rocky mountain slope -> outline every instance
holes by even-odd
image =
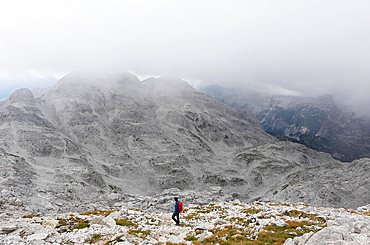
[[[275,141],[272,137],[265,134],[257,119],[250,112],[232,108],[193,89],[185,82],[176,78],[163,77],[158,79],[151,79],[141,82],[132,74],[88,73],[74,72],[61,79],[59,83],[40,99],[35,99],[28,89],[17,90],[0,110],[0,129],[2,153],[1,163],[3,178],[1,185],[5,187],[3,193],[16,196],[20,193],[36,208],[49,208],[66,207],[70,205],[111,200],[117,198],[122,191],[134,193],[149,194],[171,187],[203,189],[204,181],[203,174],[205,169],[217,169],[236,149]]]
[[[319,153],[293,142],[278,142],[276,138],[266,133],[257,119],[252,113],[245,110],[233,108],[211,97],[197,91],[180,79],[172,77],[150,78],[141,82],[136,76],[128,73],[114,74],[103,72],[72,72],[63,78],[40,98],[35,99],[30,90],[21,89],[14,92],[7,103],[0,107],[0,208],[5,211],[22,209],[31,212],[61,212],[107,208],[112,207],[122,202],[126,194],[154,195],[172,187],[199,192],[211,187],[221,187],[226,195],[246,201],[296,201],[325,206],[352,208],[370,204],[369,158],[346,163],[335,160],[328,154]]]
[[[366,157],[370,157],[370,118],[363,116],[358,116],[348,108],[339,104],[329,95],[313,98],[293,96],[273,95],[269,95],[262,93],[249,90],[224,88],[219,86],[207,86],[199,90],[223,102],[236,108],[246,109],[254,113],[261,123],[266,132],[273,134],[282,140],[288,140],[303,144],[315,150],[330,153],[333,157],[342,161],[350,161]]]

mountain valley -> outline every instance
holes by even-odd
[[[369,146],[370,140],[370,119],[366,116],[357,114],[350,108],[336,101],[334,95],[326,95],[314,98],[299,96],[273,95],[240,88],[226,88],[219,86],[213,85],[200,88],[199,90],[231,106],[248,110],[254,113],[262,125],[265,131],[277,137],[281,140],[287,140],[303,144],[312,149],[318,151],[330,153],[334,158],[339,160],[349,162],[357,159],[370,157],[370,150]]]

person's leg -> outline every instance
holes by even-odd
[[[179,213],[175,216],[177,216],[177,223],[179,226],[180,222],[179,217]]]
[[[178,222],[179,221],[174,218],[177,216],[179,215],[177,215],[174,213],[173,212],[172,218],[176,223],[177,224]]]

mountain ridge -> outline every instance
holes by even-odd
[[[98,73],[87,76],[82,73],[70,73],[63,78],[40,98],[32,100],[28,90],[16,91],[14,95],[26,93],[27,97],[23,100],[13,100],[0,107],[0,147],[4,153],[0,157],[0,164],[4,178],[0,185],[3,191],[0,198],[10,205],[9,197],[16,196],[27,209],[46,212],[53,210],[82,210],[87,208],[110,207],[119,201],[124,192],[145,195],[153,195],[173,187],[188,190],[198,191],[212,187],[221,187],[225,193],[245,201],[262,200],[288,201],[293,200],[318,205],[341,207],[356,207],[369,204],[368,195],[361,195],[370,185],[366,182],[369,159],[362,159],[357,170],[345,176],[347,165],[331,158],[328,154],[315,152],[301,145],[289,142],[281,142],[265,132],[256,117],[249,111],[233,108],[194,89],[183,80],[171,77],[150,78],[141,82],[131,74]],[[335,181],[342,182],[339,186],[327,184]],[[358,175],[358,171],[363,171],[364,175]],[[26,184],[22,178],[30,179]]]

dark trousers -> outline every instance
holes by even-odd
[[[181,223],[180,222],[179,217],[179,213],[175,214],[177,213],[173,213],[172,218],[176,223],[177,224]],[[176,219],[177,217],[177,221]]]

